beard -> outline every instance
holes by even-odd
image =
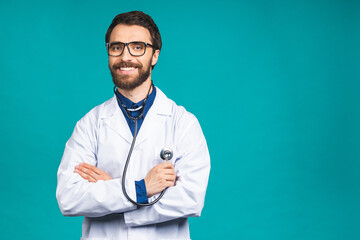
[[[110,66],[109,64],[109,67],[112,77],[113,82],[115,85],[117,87],[124,90],[132,90],[139,86],[147,80],[150,74],[150,72],[151,64],[149,63],[148,65],[144,67],[143,64],[139,63],[120,62]],[[138,76],[131,76],[123,74],[119,74],[116,70],[123,67],[133,67],[137,68],[138,72]]]

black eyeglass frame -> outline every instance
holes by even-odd
[[[146,52],[147,46],[149,46],[153,48],[153,51],[155,51],[155,49],[153,45],[145,42],[137,41],[136,41],[125,43],[117,41],[118,42],[112,42],[106,43],[106,47],[108,55],[111,56],[116,57],[121,56],[124,51],[125,47],[127,47],[128,51],[129,52],[131,56],[136,56],[134,57],[143,56]],[[145,46],[144,53],[140,55],[136,55],[132,54],[130,49],[129,44],[138,44],[136,43],[141,43],[145,44]],[[125,46],[120,54],[116,55],[111,55],[109,52],[110,43],[111,44],[124,44]]]

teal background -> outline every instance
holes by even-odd
[[[113,17],[118,13],[139,9],[151,15],[159,27],[163,41],[163,48],[153,75],[154,82],[171,98],[198,117],[209,145],[212,167],[205,206],[201,218],[190,219],[192,239],[317,239],[360,239],[360,139],[360,82],[360,6],[359,1],[279,1],[154,1],[0,1],[0,108],[1,160],[0,239],[80,239],[82,217],[71,218],[61,216],[55,197],[56,173],[65,145],[77,121],[93,107],[112,97],[112,83],[107,64],[104,35]]]

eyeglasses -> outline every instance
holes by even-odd
[[[142,56],[145,54],[147,46],[149,46],[153,48],[154,49],[153,45],[143,42],[131,42],[127,43],[117,42],[109,42],[111,43],[106,43],[107,51],[109,56],[113,56],[115,57],[120,56],[123,52],[125,48],[125,46],[127,46],[129,53],[133,56]]]

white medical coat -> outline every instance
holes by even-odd
[[[61,212],[66,216],[84,216],[81,239],[113,240],[178,239],[190,239],[188,222],[187,218],[200,216],[204,203],[210,168],[210,160],[207,145],[200,126],[196,117],[169,99],[157,88],[156,97],[141,126],[130,162],[125,183],[128,194],[132,199],[136,200],[136,193],[134,181],[144,179],[152,167],[163,162],[160,157],[161,148],[167,147],[172,148],[174,155],[170,161],[174,164],[177,177],[175,186],[168,188],[162,199],[154,205],[140,208],[127,200],[123,194],[121,177],[126,159],[132,140],[132,134],[115,96],[109,100],[93,109],[78,121],[71,137],[66,144],[65,150],[58,171],[58,182],[56,195]],[[108,173],[114,179],[106,181],[89,182],[73,172],[76,165],[83,162],[94,165]],[[154,195],[149,201],[153,200],[159,195]]]

